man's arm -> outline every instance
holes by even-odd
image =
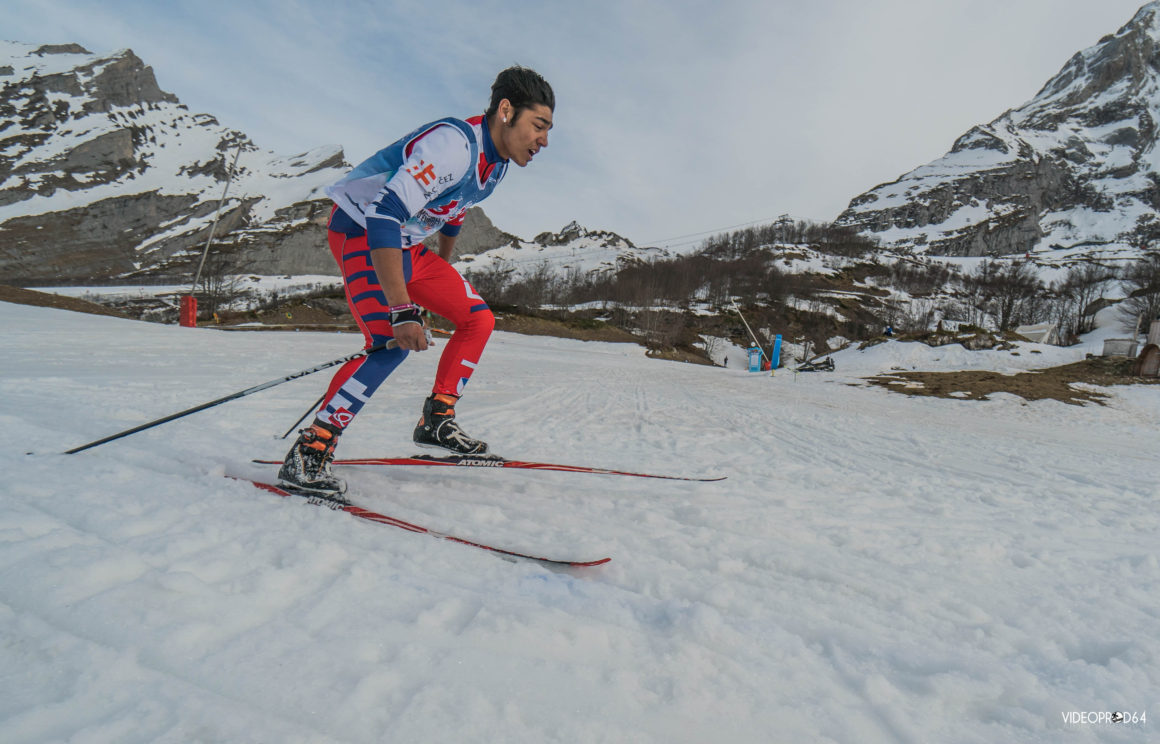
[[[388,247],[372,249],[370,253],[371,262],[387,300],[388,306],[409,305],[410,301],[403,270],[403,251],[397,248]],[[428,348],[426,337],[422,324],[409,322],[393,326],[394,336],[400,348],[407,350],[422,351]]]
[[[450,263],[454,252],[454,248],[457,240],[457,235],[450,235],[440,232],[437,239],[438,243],[438,251],[441,258]]]

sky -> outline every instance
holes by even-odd
[[[212,114],[265,148],[287,156],[332,143],[343,146],[348,162],[357,163],[425,121],[483,113],[496,72],[515,63],[535,68],[554,86],[558,104],[548,147],[526,169],[511,169],[502,187],[481,206],[498,227],[526,239],[576,220],[589,229],[612,230],[639,244],[680,246],[729,229],[781,217],[833,221],[857,195],[939,157],[966,131],[1028,101],[1074,54],[1130,21],[1141,0],[791,0],[691,2],[683,0],[595,0],[591,2],[492,0],[306,2],[302,0],[0,0],[0,38],[31,43],[79,43],[98,55],[129,48],[153,68],[161,88],[178,96],[192,111]]]

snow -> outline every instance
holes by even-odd
[[[906,364],[939,368],[1055,361],[1079,350],[997,357],[895,343],[835,354],[836,373],[762,374],[650,360],[636,347],[496,333],[458,411],[466,428],[511,456],[691,475],[728,475],[721,483],[690,483],[523,471],[364,468],[347,471],[356,501],[376,511],[513,549],[614,561],[597,569],[553,571],[262,493],[222,474],[259,472],[250,457],[281,457],[288,443],[277,439],[326,386],[328,373],[316,374],[73,456],[52,453],[350,353],[360,342],[350,334],[252,333],[179,328],[0,303],[0,469],[0,742],[378,742],[484,740],[511,742],[1142,742],[1155,725],[1065,723],[1069,711],[1126,711],[1159,716],[1160,545],[1155,434],[1160,423],[1160,386],[1113,387],[1108,405],[1073,406],[1001,395],[983,402],[908,397],[867,385],[859,378]],[[439,357],[427,351],[405,363],[343,438],[344,456],[410,454],[409,433]]]

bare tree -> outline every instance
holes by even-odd
[[[1120,317],[1126,328],[1135,330],[1142,321],[1144,329],[1148,327],[1151,321],[1160,318],[1160,253],[1150,253],[1127,267],[1122,275],[1120,283],[1126,298],[1120,305]]]
[[[980,264],[976,271],[965,278],[963,283],[969,305],[981,316],[990,316],[999,330],[1006,330],[1025,323],[1037,322],[1045,316],[1046,308],[1044,292],[1045,288],[1029,262],[1002,262],[988,260]]]
[[[515,268],[501,261],[495,263],[487,269],[476,271],[467,270],[465,277],[482,297],[490,303],[497,304],[514,304],[509,301],[508,294]]]
[[[1063,279],[1052,287],[1055,296],[1051,304],[1051,317],[1058,325],[1061,339],[1068,339],[1093,330],[1095,313],[1093,309],[1097,300],[1103,298],[1110,284],[1115,278],[1115,272],[1109,268],[1095,263],[1089,263],[1073,267]]]
[[[238,298],[242,293],[238,262],[233,253],[227,254],[221,251],[216,251],[207,255],[198,284],[198,301],[201,308],[209,317],[214,316],[218,311]]]

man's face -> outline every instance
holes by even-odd
[[[509,107],[506,113],[501,107],[501,119],[500,136],[495,143],[500,156],[510,160],[520,167],[526,166],[540,149],[548,146],[548,133],[553,125],[553,111],[543,104],[537,104],[516,112]]]

